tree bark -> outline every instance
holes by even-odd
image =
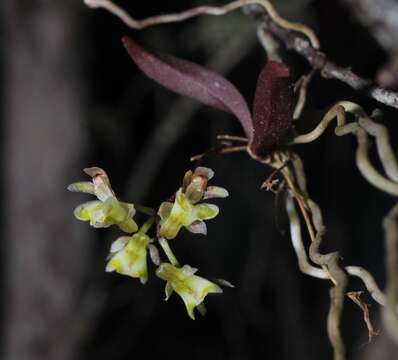
[[[76,9],[70,1],[28,2],[21,0],[6,0],[3,4],[3,25],[6,31],[5,44],[5,75],[4,90],[5,130],[4,159],[5,163],[4,186],[5,235],[3,245],[6,299],[5,304],[4,352],[3,359],[12,360],[58,360],[75,359],[78,348],[79,308],[83,277],[90,260],[88,239],[83,232],[84,227],[73,219],[72,210],[78,200],[66,192],[66,185],[76,179],[83,150],[84,139],[82,125],[83,106],[82,97],[82,81],[79,73],[78,20]]]

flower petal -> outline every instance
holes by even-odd
[[[109,178],[105,171],[98,167],[93,167],[89,168],[85,168],[84,171],[87,174],[92,177],[94,186],[95,194],[98,198],[98,199],[102,201],[106,201],[110,197],[115,197],[115,193],[111,187]]]
[[[73,183],[68,186],[67,189],[72,192],[77,192],[88,193],[93,195],[95,194],[94,189],[94,185],[90,182],[75,182],[77,183]]]
[[[220,285],[231,288],[235,288],[235,287],[232,283],[227,280],[219,278],[218,279],[214,279],[214,281]]]
[[[95,178],[99,176],[102,178],[102,182],[106,183],[109,187],[110,185],[110,181],[106,171],[99,167],[91,167],[89,168],[84,168],[83,171],[88,175],[93,178]]]
[[[192,320],[195,320],[195,316],[194,311],[195,307],[198,305],[194,295],[190,292],[181,292],[179,294],[183,301],[185,305],[187,312],[189,316]]]
[[[158,248],[155,245],[151,244],[148,246],[149,250],[150,257],[153,263],[158,266],[160,265],[160,257]]]
[[[190,170],[185,173],[182,184],[182,190],[184,193],[187,187],[190,183],[192,178],[193,172]]]
[[[136,210],[134,204],[130,203],[123,202],[119,201],[120,204],[127,209],[128,209],[128,217],[133,218],[136,213]]]
[[[160,206],[158,212],[158,214],[162,220],[166,219],[170,214],[172,210],[173,206],[173,203],[169,202],[163,202]]]
[[[195,289],[195,293],[198,300],[200,300],[199,303],[200,303],[204,300],[205,296],[209,293],[221,293],[224,291],[218,285],[204,278],[194,275],[193,275],[187,279],[186,282],[193,289]]]
[[[224,188],[216,186],[208,186],[206,190],[203,198],[204,200],[208,199],[217,198],[225,198],[229,196],[229,195],[228,191]]]
[[[104,203],[104,212],[111,223],[119,223],[124,222],[127,218],[128,220],[128,216],[130,209],[126,206],[125,206],[121,203],[114,197],[108,197]]]
[[[205,191],[207,186],[207,180],[205,177],[201,176],[194,176],[191,183],[187,187],[185,192],[186,196],[191,203],[191,204],[195,204],[201,200],[202,200]]]
[[[199,220],[192,223],[192,224],[186,227],[189,232],[196,234],[200,234],[207,235],[207,227],[204,221]]]
[[[166,298],[165,296],[165,301],[168,301],[174,291],[172,286],[170,282],[167,282],[165,288],[165,292]]]
[[[114,253],[118,252],[124,248],[127,244],[131,237],[127,236],[121,236],[111,244],[110,253]]]
[[[199,269],[189,266],[191,265],[185,264],[180,270],[185,274],[183,275],[190,276],[191,276],[195,274],[198,270]]]
[[[214,172],[211,168],[203,167],[196,167],[194,171],[194,176],[203,176],[209,180],[213,178],[214,176]]]
[[[78,220],[87,221],[91,221],[95,216],[95,212],[97,212],[103,207],[103,203],[102,202],[98,200],[93,200],[95,201],[90,201],[82,204],[78,206],[74,209],[74,215]]]
[[[197,305],[197,307],[196,307],[199,312],[202,316],[205,316],[207,312],[207,311],[206,307],[204,303],[200,303],[202,304]]]
[[[211,219],[217,216],[219,212],[219,207],[213,204],[208,204],[205,203],[201,204],[195,205],[194,210],[196,217],[201,220],[206,220]]]

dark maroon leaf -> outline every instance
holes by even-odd
[[[179,94],[193,98],[203,103],[234,114],[238,119],[243,127],[247,137],[252,140],[253,130],[252,121],[250,111],[245,100],[235,86],[222,76],[210,70],[191,62],[166,55],[157,55],[150,53],[145,50],[129,37],[123,37],[122,41],[132,59],[137,65],[147,76],[169,89],[174,91]]]
[[[269,61],[261,72],[258,79],[253,108],[253,126],[254,130],[253,139],[250,145],[251,150],[257,154],[261,154],[268,150],[270,150],[281,142],[291,128],[292,124],[294,101],[293,89],[290,79],[289,69],[281,63],[274,61]]]

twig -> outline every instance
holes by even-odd
[[[363,318],[368,330],[368,339],[369,343],[370,343],[373,337],[378,335],[379,333],[378,331],[374,329],[372,322],[371,323],[369,312],[368,305],[362,301],[361,296],[363,292],[361,291],[356,291],[354,292],[348,292],[347,295],[362,311],[363,313]]]
[[[376,85],[370,80],[364,78],[356,74],[349,68],[345,68],[337,65],[329,59],[325,54],[314,47],[306,40],[285,28],[278,25],[267,13],[262,11],[260,16],[257,8],[253,13],[261,20],[266,30],[284,43],[287,48],[294,51],[305,58],[314,69],[319,70],[322,76],[327,79],[336,79],[348,85],[354,89],[362,91],[363,93],[379,102],[391,107],[398,108],[398,93],[384,89]]]

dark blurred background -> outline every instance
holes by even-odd
[[[251,103],[257,76],[267,58],[257,41],[255,20],[238,11],[223,17],[202,17],[182,23],[159,26],[139,32],[128,30],[118,19],[102,10],[92,12],[79,1],[43,1],[2,0],[0,6],[0,75],[2,200],[1,204],[1,360],[128,359],[139,357],[185,359],[331,359],[332,353],[327,337],[325,322],[329,304],[329,282],[312,279],[300,273],[290,241],[283,203],[276,202],[274,195],[260,190],[260,185],[271,172],[242,154],[212,157],[205,164],[216,171],[215,184],[226,187],[232,196],[219,202],[221,214],[208,224],[208,237],[183,233],[173,246],[179,259],[200,269],[201,276],[227,278],[237,287],[207,298],[208,314],[191,322],[178,295],[164,303],[164,283],[152,275],[144,287],[135,279],[103,272],[110,242],[120,234],[114,229],[93,229],[73,218],[74,206],[88,200],[89,196],[67,193],[66,185],[85,178],[81,168],[97,165],[107,170],[115,190],[122,199],[155,207],[177,188],[185,171],[191,167],[189,157],[215,146],[217,134],[241,134],[241,129],[231,115],[199,105],[165,90],[144,76],[130,60],[121,44],[120,37],[127,33],[148,47],[207,65],[226,75]],[[364,266],[374,274],[380,285],[384,286],[383,236],[380,221],[394,203],[392,198],[371,187],[360,175],[354,164],[355,141],[352,137],[337,138],[330,129],[319,141],[296,149],[303,159],[307,173],[310,194],[322,207],[327,229],[324,251],[339,250],[345,263]],[[311,25],[319,35],[323,49],[333,61],[392,88],[397,86],[398,2],[391,0],[342,0],[338,1],[280,0],[274,2],[284,17]],[[316,76],[309,89],[307,113],[302,120],[310,129],[321,117],[322,111],[338,100],[356,101],[369,111],[380,107],[394,146],[397,130],[397,112],[372,101],[338,82]],[[350,359],[398,359],[398,351],[383,334],[367,345],[367,332],[358,308],[347,300],[342,327]],[[186,0],[163,2],[118,1],[135,17],[140,18],[161,13],[180,11],[199,4],[219,4],[215,1]],[[295,79],[310,69],[305,61],[293,53],[283,51],[284,60],[291,68]],[[379,306],[366,294],[364,300],[371,304],[371,318],[380,329]],[[350,290],[363,290],[362,284],[354,280],[350,282]]]

